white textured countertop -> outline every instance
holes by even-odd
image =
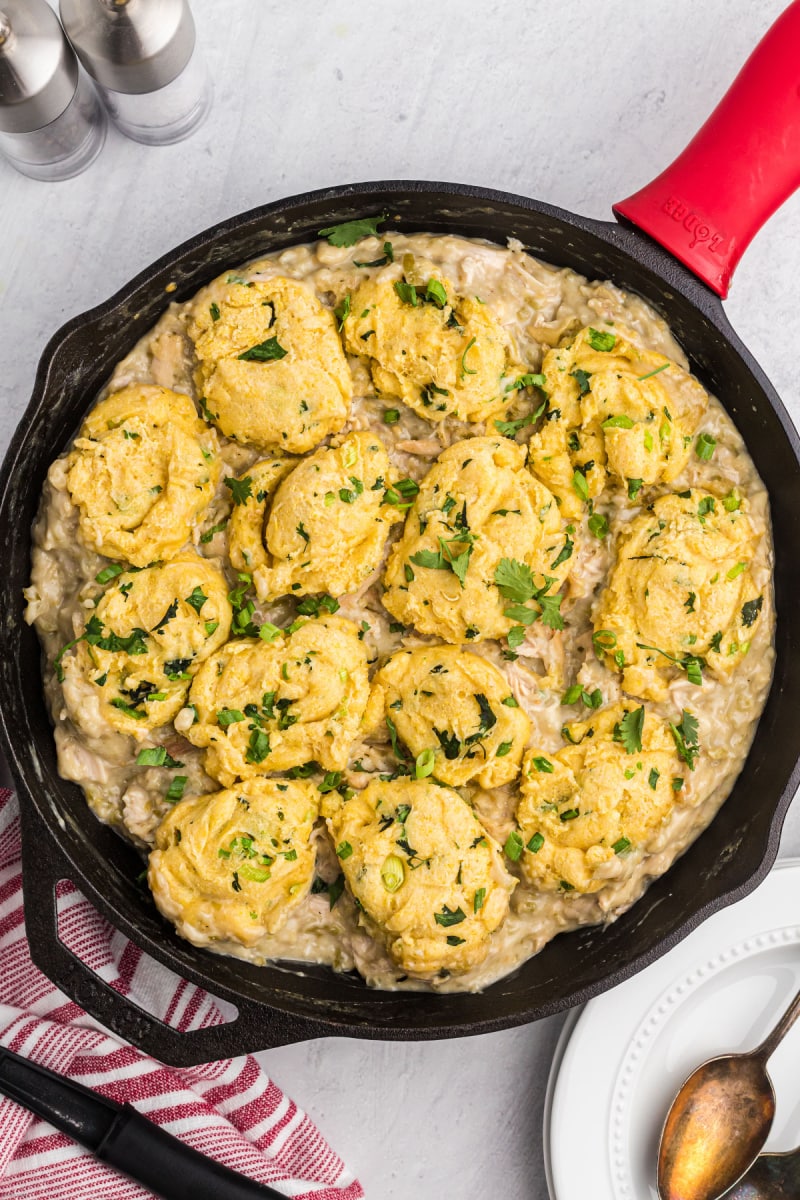
[[[261,0],[192,0],[200,36],[215,79],[216,103],[208,123],[190,140],[173,148],[147,149],[111,131],[103,154],[83,177],[55,185],[30,182],[0,163],[0,445],[4,448],[27,403],[39,354],[47,339],[66,319],[103,300],[156,256],[226,216],[279,197],[330,184],[384,178],[416,178],[466,182],[527,194],[591,216],[609,217],[611,203],[643,184],[671,160],[705,118],[763,31],[785,6],[783,0],[606,0],[482,0],[380,0],[370,5],[341,0],[268,5]],[[560,1017],[530,1027],[477,1038],[424,1044],[327,1041],[287,1047],[262,1056],[273,1077],[311,1114],[360,1178],[371,1200],[477,1200],[491,1193],[508,1200],[546,1200],[540,1130],[545,1084]],[[799,419],[798,324],[794,295],[800,270],[800,198],[797,194],[757,237],[739,269],[728,308],[729,317]],[[800,805],[787,821],[781,853],[800,854]]]

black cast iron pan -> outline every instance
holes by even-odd
[[[314,1037],[337,1035],[390,1039],[429,1039],[485,1032],[518,1025],[578,1004],[626,978],[668,950],[715,910],[746,895],[767,873],[777,853],[781,824],[799,780],[797,722],[800,705],[800,624],[793,615],[800,589],[800,444],[780,399],[728,324],[718,298],[749,234],[800,181],[800,149],[780,172],[775,148],[800,130],[799,74],[789,49],[800,41],[800,0],[795,0],[747,64],[729,96],[683,157],[646,191],[619,206],[621,214],[667,244],[707,282],[631,226],[589,220],[522,197],[458,185],[412,182],[372,183],[333,188],[272,203],[218,224],[149,267],[105,304],[69,322],[52,339],[41,360],[31,401],[5,458],[0,483],[0,529],[6,565],[0,583],[0,706],[3,746],[14,775],[22,811],[26,927],[34,962],[71,998],[123,1038],[166,1062],[186,1065]],[[32,524],[48,465],[62,450],[117,361],[152,327],[170,300],[185,300],[221,270],[272,250],[313,239],[323,226],[385,211],[402,231],[456,232],[501,243],[514,236],[537,256],[597,278],[609,278],[644,297],[667,319],[705,386],[718,395],[741,431],[771,497],[776,552],[777,662],[771,691],[749,758],[721,814],[675,866],[612,926],[562,934],[512,976],[475,995],[401,994],[369,990],[360,979],[319,967],[257,966],[201,951],[178,938],[136,881],[142,862],[130,847],[93,817],[78,788],[59,779],[50,721],[43,701],[38,640],[22,619],[22,590],[28,580]],[[59,879],[70,879],[115,926],[153,957],[237,1007],[239,1018],[221,1027],[180,1034],[140,1010],[103,983],[58,940],[55,891]],[[721,137],[738,138],[742,104],[752,116],[754,85],[759,95],[759,153],[746,160],[730,158],[722,192],[686,165],[717,153]]]

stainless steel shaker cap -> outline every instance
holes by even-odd
[[[186,0],[60,0],[61,18],[68,37],[85,69],[101,85],[109,90],[130,94],[141,94],[157,90],[167,85],[181,73],[191,57],[195,43],[195,25]]]
[[[0,0],[0,131],[11,133],[30,133],[49,124],[62,114],[74,95],[78,80],[78,65],[56,16],[45,0]]]

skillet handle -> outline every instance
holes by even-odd
[[[669,251],[723,299],[727,296],[731,276],[742,254],[758,230],[800,184],[800,0],[793,0],[756,47],[716,109],[678,158],[650,184],[613,206],[615,215],[634,224]]]
[[[228,1023],[183,1032],[161,1021],[108,984],[59,939],[56,889],[61,879],[71,880],[71,865],[31,804],[20,799],[25,930],[32,962],[70,999],[117,1036],[152,1057],[171,1066],[186,1067],[331,1035],[331,1026],[238,996],[234,999],[239,1015]]]

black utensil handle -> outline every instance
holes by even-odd
[[[260,1184],[201,1154],[160,1128],[129,1105],[121,1105],[62,1075],[0,1047],[0,1095],[5,1095],[68,1135],[111,1166],[127,1174],[166,1200],[216,1200],[223,1196],[230,1200],[274,1200],[282,1195],[267,1185]]]
[[[126,1104],[96,1152],[98,1158],[133,1178],[165,1200],[285,1200],[285,1195],[266,1185],[258,1183],[203,1155],[157,1126],[130,1106]]]
[[[32,962],[67,996],[117,1036],[157,1060],[173,1066],[190,1066],[330,1035],[336,1031],[328,1025],[237,996],[234,1002],[239,1014],[228,1023],[182,1032],[162,1022],[105,982],[80,960],[59,938],[56,887],[61,879],[71,880],[72,869],[68,859],[31,805],[25,803],[24,790],[20,797],[25,927]],[[88,897],[102,912],[102,897]]]

